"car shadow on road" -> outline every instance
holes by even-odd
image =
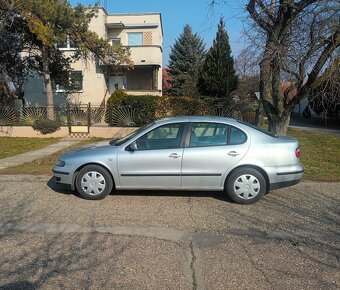
[[[122,190],[114,192],[110,193],[113,195],[128,196],[167,196],[188,197],[210,197],[219,200],[229,202],[234,202],[228,198],[224,192],[208,191],[184,191],[164,190]]]
[[[51,190],[52,190],[58,193],[65,194],[65,195],[69,195],[74,194],[72,195],[77,195],[76,192],[60,184],[58,184],[55,182],[53,177],[52,177],[48,180],[47,185]]]
[[[232,203],[234,202],[228,198],[225,192],[213,191],[185,191],[163,190],[120,190],[118,191],[112,191],[110,195],[129,196],[166,196],[189,197],[210,197],[219,200]],[[57,184],[54,180],[52,176],[48,182],[47,181],[47,186],[55,192],[67,195],[73,195],[79,198],[81,198],[77,192],[60,184]]]

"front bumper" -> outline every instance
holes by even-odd
[[[69,172],[65,171],[64,167],[58,167],[56,166],[52,169],[54,177],[54,181],[58,184],[60,184],[64,185],[73,190],[75,189],[74,182],[74,174]]]

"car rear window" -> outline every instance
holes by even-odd
[[[249,127],[251,127],[251,128],[261,132],[272,137],[276,138],[280,137],[277,135],[272,133],[258,127],[249,123],[241,121],[236,121],[238,122]]]

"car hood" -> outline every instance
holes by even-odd
[[[61,155],[60,159],[61,159],[78,156],[81,155],[86,155],[90,153],[92,154],[93,153],[102,151],[106,151],[107,149],[111,150],[115,148],[115,147],[109,144],[109,141],[101,141],[103,142],[99,142],[91,144],[80,146],[70,150]]]

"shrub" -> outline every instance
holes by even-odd
[[[33,117],[28,117],[29,116],[25,117],[21,117],[19,121],[20,125],[25,126],[25,125],[32,126],[35,120]]]
[[[57,121],[46,119],[40,118],[35,121],[32,126],[34,130],[41,132],[43,135],[56,132],[56,131],[60,129],[60,123]]]
[[[32,126],[34,120],[32,120],[24,118],[17,118],[13,120],[3,120],[5,119],[0,120],[0,126]]]
[[[130,106],[133,110],[133,122],[134,122],[136,126],[141,126],[155,120],[156,116],[156,105],[157,101],[159,98],[158,96],[148,95],[134,96],[136,95],[126,95],[123,100],[122,105],[126,106]]]
[[[121,89],[116,89],[111,95],[107,101],[107,106],[110,107],[114,106],[118,106],[122,105],[123,99],[128,95],[125,91]]]
[[[157,108],[156,117],[159,118],[179,116],[205,115],[209,114],[209,106],[203,100],[195,98],[185,96],[179,97],[175,97],[168,96],[164,97],[160,97],[157,103]]]

